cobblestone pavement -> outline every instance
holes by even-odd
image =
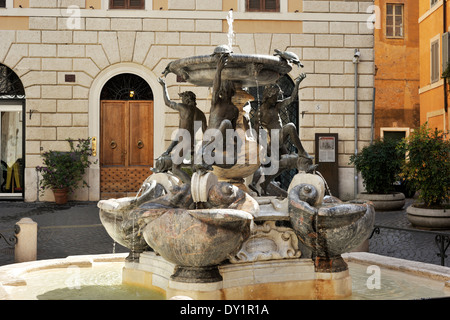
[[[66,205],[57,205],[53,203],[36,203],[8,202],[0,202],[0,234],[8,238],[14,234],[14,225],[21,219],[27,217],[38,223],[38,249],[37,256],[38,260],[58,258],[64,258],[71,255],[97,254],[112,253],[114,249],[116,253],[129,252],[126,248],[114,243],[101,224],[98,213],[97,202],[70,202]],[[411,231],[403,231],[381,228],[379,234],[375,233],[369,242],[369,252],[388,256],[440,265],[442,259],[436,254],[440,251],[435,243],[435,234],[418,232],[408,221],[404,210],[390,212],[377,212],[375,224],[384,227],[404,228]],[[4,265],[14,263],[14,250],[7,245],[4,240],[0,238],[0,265]],[[449,257],[445,259],[445,265],[450,267],[450,248],[446,251]],[[408,199],[405,208],[412,203],[413,199]],[[450,229],[442,232],[450,235]]]
[[[14,235],[14,225],[22,218],[30,218],[38,224],[38,245],[37,260],[59,258],[63,258],[73,255],[97,254],[112,253],[115,246],[115,253],[129,252],[128,250],[117,243],[114,247],[114,242],[109,236],[100,221],[98,208],[96,202],[70,202],[66,205],[57,205],[52,203],[0,202],[0,233],[7,238]],[[2,265],[14,263],[14,250],[7,246],[3,239],[0,239],[0,265]]]
[[[434,264],[441,265],[441,257],[438,256],[439,250],[435,240],[436,234],[430,233],[426,230],[421,230],[412,226],[407,218],[405,210],[396,211],[376,212],[376,216],[375,225],[381,226],[380,230],[380,234],[374,234],[369,242],[369,252],[382,255]],[[444,266],[450,267],[450,246],[445,254],[449,257],[444,260]],[[413,203],[414,199],[407,199],[404,209]],[[443,233],[450,236],[450,230],[434,231],[433,232]],[[394,228],[401,228],[407,230],[398,230],[382,228],[384,226]]]

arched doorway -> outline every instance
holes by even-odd
[[[280,112],[280,117],[283,125],[291,122],[299,129],[299,101],[298,98],[286,108]],[[283,99],[292,95],[295,85],[291,78],[287,75],[280,77],[276,84],[278,85],[282,93],[279,99]],[[249,88],[249,93],[255,97],[255,101],[251,102],[252,109],[250,113],[250,117],[253,125],[253,119],[257,114],[259,104],[263,97],[264,85],[259,87],[255,87]],[[284,171],[280,176],[275,179],[275,181],[279,182],[282,189],[287,190],[292,179],[299,171],[295,169]],[[289,140],[287,144],[289,152],[297,152],[297,150],[293,143]]]
[[[99,156],[100,164],[100,199],[117,198],[127,196],[134,196],[138,191],[143,181],[151,174],[150,167],[152,167],[154,154],[153,141],[154,130],[153,93],[147,82],[139,76],[129,73],[123,73],[113,77],[106,82],[100,94],[100,143],[101,147]]]
[[[0,199],[22,199],[24,194],[24,156],[25,152],[24,148],[25,108],[25,91],[22,83],[17,75],[7,66],[0,64],[0,161]]]

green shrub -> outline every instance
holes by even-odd
[[[450,142],[446,139],[446,135],[441,131],[435,130],[431,130],[426,123],[411,134],[408,138],[404,140],[403,145],[407,153],[408,160],[404,164],[402,170],[402,176],[410,182],[419,192],[419,200],[428,208],[439,207],[449,202],[450,186]]]
[[[90,145],[90,139],[86,139],[75,141],[68,139],[67,140],[70,146],[70,152],[54,151],[49,151],[42,154],[44,166],[39,166],[35,169],[42,174],[42,180],[40,180],[40,185],[43,192],[46,189],[61,189],[68,188],[69,192],[72,192],[79,187],[79,182],[82,181],[82,186],[90,187],[84,179],[84,175],[91,162],[88,156],[91,156],[92,152]],[[74,142],[78,143],[75,146]]]
[[[356,168],[361,174],[363,179],[363,183],[366,189],[367,193],[380,194],[386,194],[394,191],[394,183],[398,178],[405,155],[404,151],[399,145],[397,141],[389,139],[382,140],[378,139],[372,144],[363,148],[361,152],[350,157],[350,164],[354,164]]]

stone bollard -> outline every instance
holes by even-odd
[[[31,261],[35,261],[37,258],[37,223],[29,218],[23,218],[18,222],[16,224],[16,230],[17,242],[15,246],[15,262],[17,263]]]

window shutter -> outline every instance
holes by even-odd
[[[449,38],[449,33],[447,32],[442,35],[442,70],[445,71],[447,67],[449,60],[449,47],[450,43]]]

